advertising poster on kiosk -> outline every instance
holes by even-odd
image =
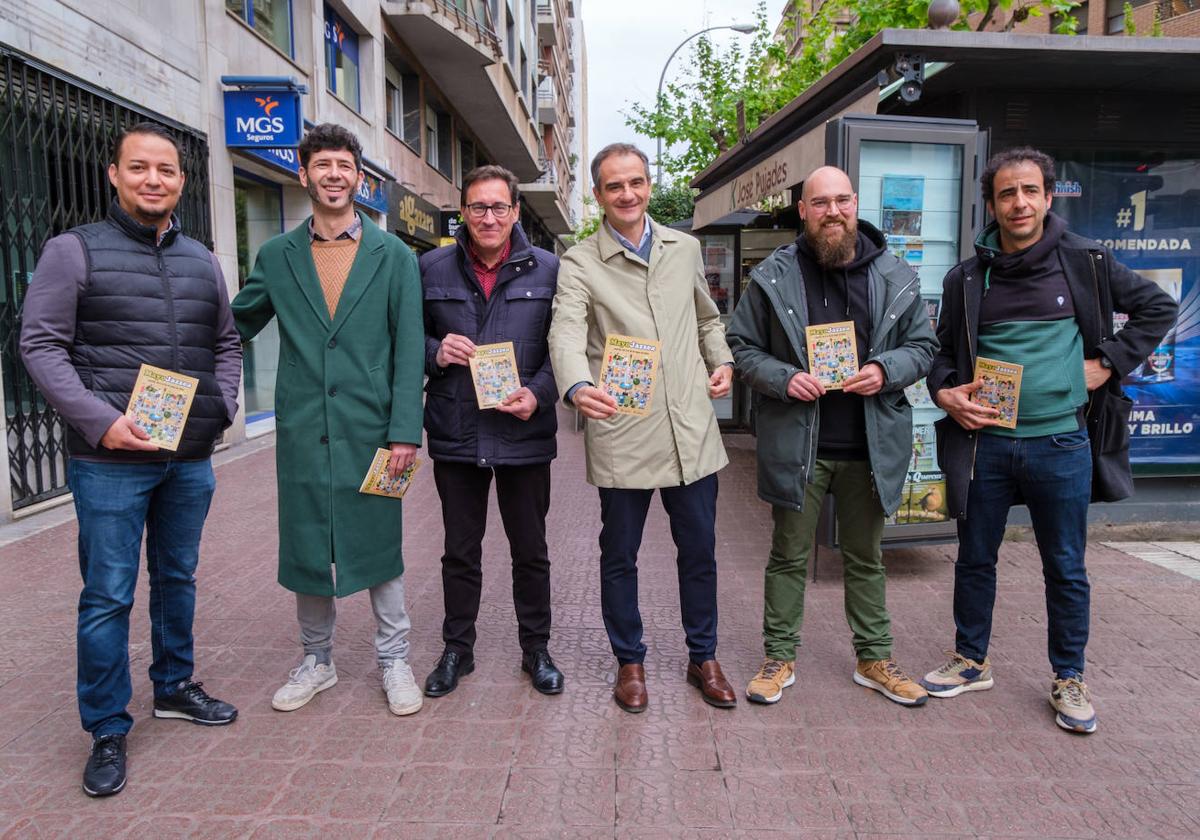
[[[1124,390],[1135,401],[1130,421],[1131,460],[1140,474],[1164,474],[1195,471],[1200,465],[1200,160],[1151,158],[1117,160],[1086,155],[1064,155],[1059,158],[1058,175],[1052,210],[1065,218],[1072,231],[1095,238],[1111,249],[1117,260],[1156,283],[1180,304],[1178,322],[1155,351],[1122,382]],[[1127,317],[1116,312],[1113,327],[1119,331]]]

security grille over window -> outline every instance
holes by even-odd
[[[66,492],[65,424],[37,390],[19,360],[20,309],[40,251],[49,238],[75,226],[103,219],[114,194],[106,175],[112,141],[122,128],[147,119],[160,121],[174,131],[180,143],[186,184],[178,210],[184,232],[211,247],[207,162],[208,150],[204,136],[6,49],[0,47],[0,271],[0,372],[2,376],[10,476],[14,511]]]

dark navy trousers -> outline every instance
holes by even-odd
[[[715,544],[715,517],[718,484],[716,473],[689,484],[659,489],[660,498],[669,518],[671,534],[677,550],[677,569],[682,620],[690,660],[698,664],[715,658],[717,639],[717,598]],[[638,603],[638,581],[637,560],[653,490],[599,488],[602,524],[600,536],[601,562],[601,602],[603,618],[614,654],[621,665],[644,662],[646,648],[642,641],[643,625]]]

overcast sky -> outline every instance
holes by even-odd
[[[634,142],[654,160],[655,140],[638,135],[627,126],[622,112],[627,112],[631,103],[652,104],[663,65],[674,48],[689,35],[710,26],[753,21],[759,0],[579,0],[587,45],[588,67],[588,153],[593,154],[609,142]],[[690,43],[675,56],[667,73],[667,83],[686,71],[691,49]],[[710,33],[715,43],[722,46],[735,39],[749,42],[752,37],[726,30]],[[766,0],[769,25],[774,28],[781,14],[786,0]]]

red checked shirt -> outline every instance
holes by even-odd
[[[495,263],[490,267],[484,264],[473,247],[468,247],[468,252],[474,272],[483,290],[485,299],[489,299],[496,283],[499,269],[511,254],[511,239],[506,241],[504,247]]]

